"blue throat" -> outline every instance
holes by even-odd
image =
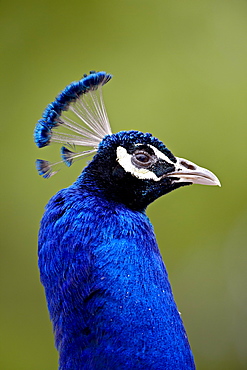
[[[59,191],[48,203],[41,225],[39,237],[39,265],[42,282],[45,288],[48,306],[55,333],[56,343],[60,356],[60,369],[89,369],[93,370],[104,369],[195,369],[193,358],[184,328],[173,297],[165,266],[158,248],[152,226],[144,212],[132,210],[125,205],[113,200],[108,200],[100,192],[83,185],[83,174],[72,187]]]

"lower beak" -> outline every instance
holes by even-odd
[[[187,182],[195,184],[210,185],[221,186],[219,179],[210,171],[195,164],[185,159],[176,157],[177,161],[175,165],[175,170],[172,172],[166,174],[165,177],[169,177],[170,178],[175,177],[174,182]]]

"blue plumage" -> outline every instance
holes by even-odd
[[[96,124],[93,133],[88,134],[94,148],[93,136],[98,134],[98,140],[97,153],[75,182],[69,188],[59,191],[49,202],[42,220],[39,235],[39,265],[41,280],[45,288],[48,307],[54,330],[56,346],[60,355],[60,370],[156,369],[195,369],[193,357],[183,325],[182,321],[174,300],[166,269],[161,257],[152,226],[145,213],[146,206],[157,198],[177,188],[194,183],[219,185],[217,178],[209,171],[201,168],[191,162],[174,156],[163,143],[149,134],[136,131],[124,131],[114,134],[104,134],[109,128],[104,108],[101,104],[101,111],[97,113],[92,109]],[[95,93],[104,73],[94,73],[79,83]],[[86,150],[76,154],[63,146],[62,151],[62,160],[71,165],[73,159],[91,151]],[[52,174],[50,162],[39,160],[37,167],[41,175],[48,177]],[[71,90],[71,85],[64,90],[69,101],[64,101],[68,108],[73,101],[67,92]],[[43,142],[36,130],[36,141],[38,146]],[[94,94],[92,98],[98,108],[96,99]],[[43,126],[50,130],[49,123]],[[72,87],[77,89],[76,82]],[[97,119],[104,116],[104,120]]]

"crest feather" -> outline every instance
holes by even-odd
[[[57,142],[67,145],[88,147],[92,149],[86,149],[78,153],[71,151],[63,146],[61,150],[62,161],[55,164],[64,162],[67,166],[71,166],[74,159],[96,152],[99,144],[105,136],[112,133],[103,100],[102,87],[113,77],[105,72],[99,72],[91,71],[89,75],[85,75],[82,79],[67,86],[56,98],[53,102],[48,105],[36,126],[34,133],[34,138],[36,145],[40,148],[44,147],[53,142]],[[53,165],[46,161],[38,160],[36,164],[39,174],[46,178],[55,174],[50,170]]]

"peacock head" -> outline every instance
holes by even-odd
[[[79,177],[75,184],[78,186],[87,184],[91,185],[91,190],[103,193],[107,198],[124,204],[133,209],[141,210],[158,197],[182,186],[193,184],[220,185],[219,181],[213,173],[187,160],[175,157],[167,147],[159,140],[150,134],[137,131],[122,131],[115,134],[112,133],[104,105],[102,94],[102,87],[113,77],[105,72],[92,72],[88,76],[84,75],[82,79],[67,86],[45,110],[42,118],[37,123],[34,135],[35,141],[38,147],[43,147],[53,142],[59,142],[65,144],[61,149],[62,161],[54,164],[39,159],[36,163],[39,174],[47,179],[56,173],[52,167],[63,162],[69,167],[76,159],[96,152],[95,156]],[[83,146],[84,150],[80,152],[73,150],[77,146]],[[58,132],[62,128],[66,132]]]
[[[97,153],[78,179],[76,184],[85,183],[85,179],[90,179],[89,184],[96,183],[95,190],[103,193],[107,198],[124,204],[133,209],[144,209],[153,201],[159,197],[179,187],[193,184],[216,185],[221,185],[218,179],[212,172],[197,165],[183,158],[175,157],[167,147],[159,140],[149,133],[144,133],[137,131],[123,131],[115,134],[105,136],[99,145]]]

